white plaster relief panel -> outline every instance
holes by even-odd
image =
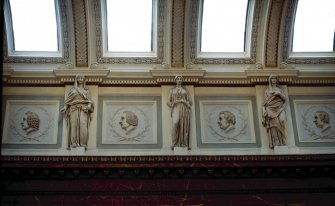
[[[157,144],[157,106],[155,101],[146,101],[130,100],[126,101],[122,100],[104,100],[103,103],[103,109],[102,118],[103,122],[102,131],[102,144]]]
[[[302,143],[307,142],[311,143],[324,142],[335,142],[335,100],[327,99],[320,99],[316,100],[294,100],[295,115],[297,126],[298,141]]]
[[[201,144],[212,143],[218,144],[237,143],[256,143],[253,116],[252,111],[251,100],[203,100],[199,102],[200,108]]]
[[[57,144],[57,136],[58,124],[59,112],[58,114],[59,106],[59,101],[53,100],[8,100],[6,103],[6,110],[4,122],[4,126],[2,142],[4,144],[27,144],[31,145],[42,144]]]

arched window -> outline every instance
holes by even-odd
[[[246,19],[248,4],[248,0],[204,0],[202,7],[202,16],[201,33],[200,52],[245,52],[245,48],[246,28]]]
[[[153,27],[153,19],[152,0],[106,0],[107,14],[107,51],[115,53],[118,52],[152,52],[153,48],[153,43],[152,34],[157,32]]]
[[[153,64],[162,63],[164,57],[163,53],[164,43],[164,30],[165,8],[166,1],[158,0],[95,0],[94,2],[96,41],[96,47],[97,45],[96,55],[98,63],[109,63],[116,64],[120,63]]]
[[[6,36],[8,49],[6,52],[8,53],[8,57],[20,58],[31,57],[64,57],[64,46],[62,40],[65,35],[61,34],[65,30],[61,28],[60,6],[61,8],[60,1],[56,0],[5,0],[4,5],[6,29],[7,34]],[[30,63],[27,59],[26,63]],[[35,62],[39,60],[35,60]]]
[[[190,28],[186,30],[188,38],[186,39],[189,52],[186,52],[190,55],[187,60],[187,64],[253,64],[256,60],[257,27],[260,9],[259,2],[252,0],[200,0],[196,1],[190,1],[189,6],[190,17],[189,22]]]
[[[312,0],[299,0],[296,11],[293,36],[292,52],[333,52],[334,50],[335,21],[335,0],[324,0],[320,1]]]

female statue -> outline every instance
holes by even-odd
[[[279,88],[278,84],[278,80],[276,76],[270,75],[269,80],[269,86],[265,92],[262,115],[263,119],[262,124],[266,127],[269,139],[269,145],[272,150],[276,146],[286,146],[285,127],[285,108],[286,98],[284,92]]]
[[[178,74],[175,78],[176,83],[176,87],[172,88],[169,95],[167,105],[171,108],[172,128],[172,150],[175,147],[187,147],[189,150],[190,121],[190,115],[192,102],[188,91],[184,88],[182,86],[183,77]]]
[[[89,91],[86,87],[84,77],[83,75],[77,74],[75,78],[74,87],[70,91],[65,101],[65,105],[61,110],[61,112],[65,113],[65,117],[67,121],[68,132],[67,133],[69,142],[68,147],[70,148],[83,147],[87,148],[87,144],[89,136],[89,125],[92,117],[91,114],[93,113],[94,109],[93,101],[90,99],[90,95]]]

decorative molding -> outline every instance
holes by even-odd
[[[73,0],[72,3],[73,19],[74,23],[75,45],[76,66],[79,67],[87,67],[88,65],[88,43],[87,28],[86,7],[85,0]]]
[[[170,67],[170,65],[165,62],[162,62],[162,63],[153,67],[153,69],[169,69]]]
[[[184,65],[184,32],[185,12],[185,8],[186,0],[173,0],[172,21],[172,37],[171,42],[172,40],[171,59],[172,57],[171,63],[173,67],[183,67]]]
[[[278,161],[283,162],[287,164],[301,162],[314,162],[314,164],[322,164],[323,162],[332,162],[335,166],[335,154],[311,154],[309,155],[249,155],[245,156],[241,155],[233,156],[232,155],[222,156],[217,155],[213,156],[200,156],[196,155],[188,156],[1,156],[1,163],[2,167],[19,167],[23,168],[28,167],[34,168],[43,166],[50,166],[50,168],[70,168],[74,166],[85,168],[90,164],[91,166],[98,165],[100,168],[105,167],[113,168],[122,166],[126,168],[134,168],[140,166],[144,166],[153,168],[163,165],[173,167],[177,167],[183,165],[186,167],[207,167],[210,165],[225,166],[223,165],[234,167],[230,162],[239,162],[241,166],[245,166],[258,164],[261,165],[266,163],[269,166],[278,166]],[[170,163],[176,163],[174,164],[168,164]]]
[[[106,79],[102,81],[102,85],[104,86],[108,85],[123,86],[158,86],[156,80],[148,79]]]
[[[282,62],[286,62],[288,64],[335,64],[335,57],[301,57],[297,58],[289,57],[290,52],[291,48],[291,38],[294,24],[295,12],[297,7],[298,1],[299,0],[294,0],[290,1],[287,1],[286,7],[284,9],[282,13],[286,15],[285,20],[283,41],[282,46],[283,44],[282,55]]]
[[[280,0],[273,0],[275,1],[271,1],[271,6],[270,13],[268,19],[267,33],[266,40],[265,62],[266,67],[277,67],[278,51],[279,34],[280,28],[282,9],[283,9],[284,1]]]
[[[54,64],[58,64],[65,63],[69,61],[69,51],[70,37],[69,24],[67,8],[67,1],[63,0],[60,0],[60,15],[62,35],[63,53],[63,57],[57,58],[59,57],[16,57],[8,56],[8,52],[7,44],[5,49],[6,49],[4,53],[4,63],[25,63]]]
[[[109,70],[101,69],[95,69],[93,74],[92,70],[86,69],[74,69],[70,70],[66,69],[56,69],[53,71],[56,77],[73,77],[73,79],[75,75],[79,73],[83,75],[88,78],[93,77],[98,77],[103,78],[101,77],[106,77],[110,72]]]
[[[86,76],[87,81],[90,85],[109,86],[151,86],[155,87],[166,84],[169,85],[175,83],[174,78],[177,75],[182,75],[186,85],[203,86],[253,86],[259,84],[267,84],[269,75],[272,74],[276,75],[282,83],[289,85],[314,86],[330,86],[335,85],[335,73],[330,71],[328,72],[302,72],[295,69],[254,69],[256,66],[243,72],[207,72],[203,70],[187,69],[182,68],[178,69],[153,69],[149,72],[115,72],[105,69],[99,69],[100,65],[92,73],[92,69],[85,68],[81,69],[56,69],[52,72],[33,72],[15,71],[8,64],[3,73],[3,84],[6,86],[54,86],[58,86],[73,82],[76,74],[80,73]]]
[[[161,64],[164,60],[164,23],[166,18],[166,11],[167,3],[166,1],[158,0],[158,20],[157,25],[158,23],[157,30],[157,57],[103,57],[103,49],[104,51],[103,44],[104,44],[103,40],[102,27],[105,25],[102,25],[101,8],[101,0],[94,0],[93,3],[94,11],[94,15],[96,34],[96,57],[98,63],[119,64]]]
[[[183,82],[187,84],[196,84],[198,83],[200,78],[201,78],[205,75],[205,71],[203,70],[185,70],[183,69],[179,70],[175,69],[177,70],[151,70],[151,73],[152,77],[156,79],[157,83],[162,84],[166,83],[168,84],[173,83],[176,81],[174,79],[176,75],[180,75],[183,76]]]

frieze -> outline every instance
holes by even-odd
[[[240,156],[242,155],[235,156],[231,155],[219,156],[199,156],[195,155],[189,156],[184,155],[182,156],[1,156],[2,166],[6,166],[15,165],[23,167],[28,166],[48,164],[55,164],[54,167],[57,167],[57,163],[77,163],[81,164],[84,163],[96,165],[97,164],[108,164],[113,167],[113,163],[154,163],[201,163],[205,164],[216,163],[234,162],[238,161],[240,165],[245,164],[253,164],[256,162],[261,165],[265,163],[268,163],[275,166],[279,160],[287,163],[300,161],[303,162],[314,162],[319,164],[323,164],[323,161],[328,162],[335,166],[335,154],[311,154],[307,155],[254,155]],[[134,167],[137,165],[129,164],[126,167]],[[66,165],[58,165],[60,167],[65,167]],[[150,166],[155,168],[155,165]]]
[[[213,72],[209,73],[204,70],[186,69],[154,69],[149,72],[112,72],[107,69],[101,69],[97,68],[93,70],[91,69],[56,69],[52,72],[36,73],[20,71],[7,67],[3,73],[3,84],[7,86],[13,86],[17,85],[28,86],[46,86],[65,85],[70,82],[74,82],[74,77],[77,73],[81,73],[87,77],[87,82],[91,85],[117,85],[140,86],[158,86],[166,84],[173,84],[175,75],[181,75],[184,77],[184,81],[187,85],[202,86],[238,86],[242,85],[249,86],[253,86],[259,84],[266,84],[268,80],[268,76],[272,74],[276,75],[283,84],[288,85],[306,86],[311,85],[326,86],[335,85],[335,77],[333,72],[300,72],[295,69],[249,69],[244,72]]]

